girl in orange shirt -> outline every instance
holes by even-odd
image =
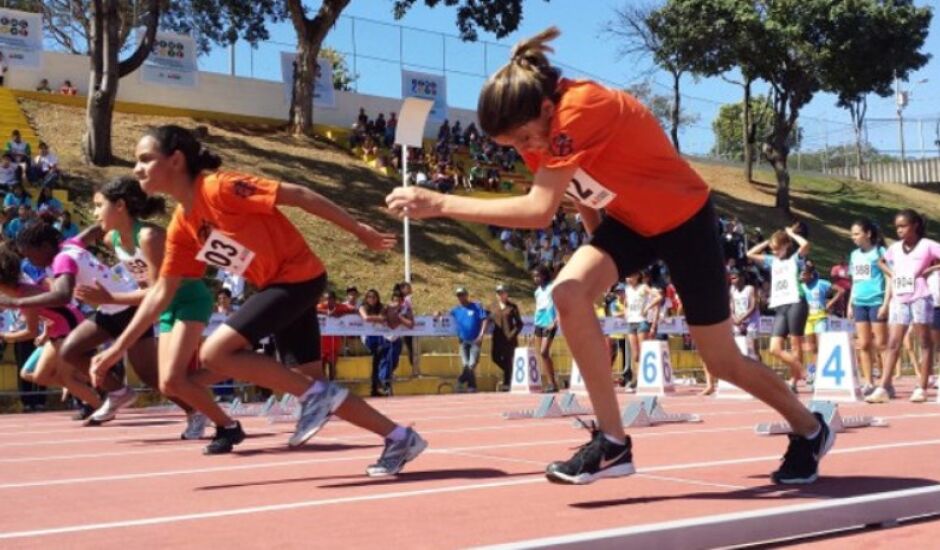
[[[716,374],[753,394],[782,414],[795,429],[782,465],[772,476],[777,483],[811,483],[817,478],[818,462],[835,440],[820,416],[811,414],[768,367],[741,355],[732,337],[727,284],[715,214],[706,184],[676,152],[650,111],[626,92],[611,90],[593,82],[563,79],[547,59],[548,43],[560,33],[553,27],[515,46],[510,62],[487,80],[479,97],[478,114],[482,129],[498,144],[516,147],[536,177],[527,196],[487,200],[440,194],[414,187],[395,189],[386,202],[394,212],[416,218],[447,217],[505,227],[546,228],[566,196],[575,201],[593,240],[578,249],[556,279],[553,295],[566,341],[580,343],[571,350],[582,372],[599,423],[590,440],[570,460],[549,464],[546,474],[550,481],[580,484],[634,473],[630,438],[623,432],[602,332],[591,305],[614,283],[660,259],[667,263],[675,288],[683,298],[686,317],[702,358]],[[599,210],[607,213],[602,222]]]
[[[160,273],[127,329],[110,348],[93,358],[93,377],[100,377],[120,358],[123,349],[136,340],[169,304],[184,278],[203,277],[207,264],[246,277],[258,290],[206,340],[200,351],[201,364],[210,371],[297,396],[302,408],[290,446],[299,446],[316,434],[334,413],[385,438],[385,449],[377,462],[366,469],[369,476],[393,475],[425,449],[427,443],[412,429],[397,425],[346,389],[325,379],[322,368],[317,303],[326,286],[326,273],[322,263],[277,206],[293,206],[338,225],[373,250],[386,250],[394,246],[395,238],[359,222],[329,200],[305,187],[219,170],[222,160],[203,147],[189,131],[177,126],[161,126],[147,133],[137,144],[135,174],[147,194],[165,193],[179,202],[167,232],[165,253]],[[283,363],[252,351],[254,344],[272,334]],[[216,439],[229,437],[234,445],[245,438],[240,426],[236,422],[218,428]]]

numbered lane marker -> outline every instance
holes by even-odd
[[[640,373],[637,389],[637,395],[662,395],[674,392],[673,377],[671,362],[670,351],[667,343],[659,340],[642,341],[640,359]]]
[[[526,347],[517,347],[514,352],[512,377],[511,386],[511,393],[541,393],[542,389],[541,375],[537,356],[532,348]]]
[[[848,402],[861,401],[861,391],[858,384],[858,378],[854,348],[850,334],[846,332],[826,332],[818,335],[819,343],[819,351],[817,359],[817,371],[814,383],[814,400],[822,400]]]
[[[571,371],[569,383],[569,391],[574,394],[585,395],[588,393],[579,367],[576,361],[572,357],[571,367]]]

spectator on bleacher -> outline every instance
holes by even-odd
[[[430,189],[436,190],[433,181],[429,180],[427,175],[420,167],[413,172],[413,183],[418,186],[423,187]]]
[[[455,292],[459,304],[451,309],[450,313],[455,325],[458,339],[462,370],[457,382],[456,391],[461,392],[465,391],[476,392],[477,384],[475,370],[478,364],[483,339],[486,333],[489,322],[489,315],[480,303],[470,301],[467,289],[463,287],[458,287]]]
[[[14,240],[20,232],[34,221],[31,208],[27,204],[23,204],[18,207],[18,216],[9,221],[3,231],[5,237],[11,240]]]
[[[44,78],[40,80],[40,81],[35,90],[37,92],[51,93],[52,91],[51,87],[50,87],[48,79]]]
[[[450,139],[450,127],[448,119],[444,119],[438,130],[437,139],[439,143],[442,142],[447,143]]]
[[[36,200],[36,206],[37,214],[42,217],[51,224],[60,216],[64,209],[62,203],[54,197],[52,189],[48,187],[41,187]]]
[[[24,205],[28,207],[32,207],[32,199],[21,182],[18,182],[13,185],[11,189],[4,198],[3,205],[4,210],[9,210],[16,211],[20,206]]]
[[[4,86],[4,81],[9,69],[8,64],[4,55],[2,51],[0,51],[0,87]]]
[[[65,80],[62,86],[60,87],[59,92],[60,94],[70,96],[77,96],[77,88],[73,86],[70,80]]]
[[[379,378],[387,395],[392,395],[392,382],[394,373],[398,368],[400,356],[403,348],[403,340],[399,334],[391,333],[385,336],[385,353],[379,365]],[[391,329],[410,329],[414,327],[414,314],[404,301],[404,296],[398,284],[391,293],[391,298],[385,309],[386,325]]]
[[[231,292],[227,289],[223,288],[216,293],[216,298],[215,307],[205,328],[202,336],[206,338],[222,325],[229,316],[237,310],[237,307],[233,304]]]
[[[387,123],[383,113],[379,112],[373,126],[374,134],[377,140],[384,140],[385,135],[387,127]]]
[[[534,323],[534,331],[536,350],[540,357],[542,370],[547,376],[548,384],[545,388],[546,393],[553,393],[558,391],[559,386],[557,382],[553,360],[551,356],[551,347],[557,332],[558,324],[558,318],[552,295],[553,285],[553,273],[550,267],[543,264],[532,271],[532,280],[536,287],[534,293],[535,302]]]
[[[13,186],[22,182],[22,171],[20,167],[14,163],[12,155],[5,153],[0,158],[0,184],[7,192]]]
[[[394,143],[398,120],[395,112],[390,112],[389,117],[386,122],[386,125],[384,137],[384,143],[386,147],[391,147]],[[400,149],[397,154],[400,159],[401,153]]]
[[[480,137],[480,133],[475,124],[472,120],[468,125],[464,132],[463,138],[463,142],[469,146],[471,144],[477,144]]]
[[[78,235],[79,231],[77,224],[73,223],[70,212],[68,211],[64,211],[61,216],[60,220],[54,224],[55,228],[63,235],[64,240],[72,238]]]
[[[518,337],[524,325],[518,306],[509,299],[509,288],[504,284],[500,284],[495,288],[496,300],[489,309],[490,320],[494,327],[492,335],[491,348],[492,361],[503,371],[503,377],[502,386],[504,391],[508,391],[510,386],[513,367],[513,358],[515,349],[518,345]]]
[[[420,376],[420,371],[419,366],[420,356],[416,337],[410,336],[404,336],[403,342],[408,354],[408,358],[412,369],[412,376]],[[404,281],[397,284],[395,288],[401,292],[402,297],[403,310],[407,310],[414,317],[413,290],[410,282]]]
[[[343,303],[348,306],[354,308],[358,311],[359,307],[363,304],[362,303],[359,298],[359,292],[356,286],[348,286],[345,291],[346,297]]]
[[[450,132],[451,142],[455,145],[461,145],[463,140],[461,123],[458,119],[453,125]]]
[[[357,124],[361,127],[364,131],[369,121],[369,117],[365,112],[364,107],[360,107],[359,112],[357,116]]]
[[[335,380],[339,354],[342,350],[342,337],[333,335],[321,335],[321,355],[324,366],[324,371],[327,375],[329,380]],[[318,314],[336,318],[356,313],[356,308],[337,301],[337,296],[335,290],[328,290],[323,296],[317,307]]]
[[[467,180],[470,188],[481,186],[479,187],[485,187],[485,181],[486,173],[483,167],[476,161],[471,168]]]
[[[442,193],[448,194],[454,190],[455,186],[454,178],[447,170],[447,166],[443,163],[439,163],[432,179],[433,188]]]
[[[541,243],[541,247],[539,253],[539,265],[549,270],[553,269],[555,251],[551,245],[550,239],[543,237]]]
[[[839,317],[846,317],[849,294],[852,285],[852,281],[849,270],[848,264],[845,258],[841,258],[838,263],[832,266],[830,270],[830,280],[833,285],[845,291],[840,296],[839,300],[832,306],[831,313]]]
[[[369,159],[374,159],[378,157],[379,149],[378,143],[377,143],[375,138],[371,134],[367,133],[365,136],[362,146],[364,156]]]
[[[216,274],[216,279],[221,282],[221,287],[229,290],[233,299],[236,303],[241,303],[245,297],[246,281],[243,276],[231,273],[225,270],[219,269]]]
[[[32,153],[30,144],[22,140],[21,134],[19,130],[13,129],[11,136],[11,140],[6,143],[6,153],[11,155],[14,162],[22,166],[28,172],[31,166],[32,158]]]
[[[380,377],[380,366],[387,352],[388,342],[383,335],[368,335],[362,339],[372,358],[371,383],[371,396],[376,397],[389,395]],[[386,311],[377,289],[369,289],[365,294],[364,300],[358,310],[362,320],[375,326],[384,326],[386,322]]]
[[[33,166],[28,178],[30,182],[35,183],[43,187],[51,187],[58,181],[60,174],[58,163],[58,158],[55,154],[51,152],[46,142],[40,141],[38,145],[39,153],[34,159]]]

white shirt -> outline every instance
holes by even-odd
[[[641,323],[647,321],[643,314],[643,310],[646,306],[649,296],[649,287],[640,284],[635,287],[627,285],[625,292],[626,300],[626,321],[629,323]]]
[[[42,172],[49,172],[58,165],[58,158],[54,153],[50,152],[46,155],[38,155],[36,156],[34,164],[40,168]]]
[[[0,163],[0,184],[7,185],[12,185],[17,183],[16,174],[16,164],[10,162],[9,166],[5,167]]]

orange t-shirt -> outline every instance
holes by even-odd
[[[590,81],[562,79],[559,84],[560,96],[550,128],[550,153],[528,151],[521,153],[527,165],[534,173],[541,167],[552,168],[579,167],[566,192],[570,198],[594,209],[604,208],[608,214],[641,235],[654,236],[674,229],[689,219],[703,207],[709,197],[709,188],[699,175],[679,156],[652,113],[636,99],[623,91],[612,90]]]
[[[259,289],[274,283],[294,283],[313,279],[326,271],[319,258],[313,253],[296,228],[275,206],[279,182],[233,172],[215,172],[202,175],[194,181],[195,195],[191,209],[188,213],[178,206],[169,225],[161,275],[191,278],[202,276],[208,264],[242,275]]]

